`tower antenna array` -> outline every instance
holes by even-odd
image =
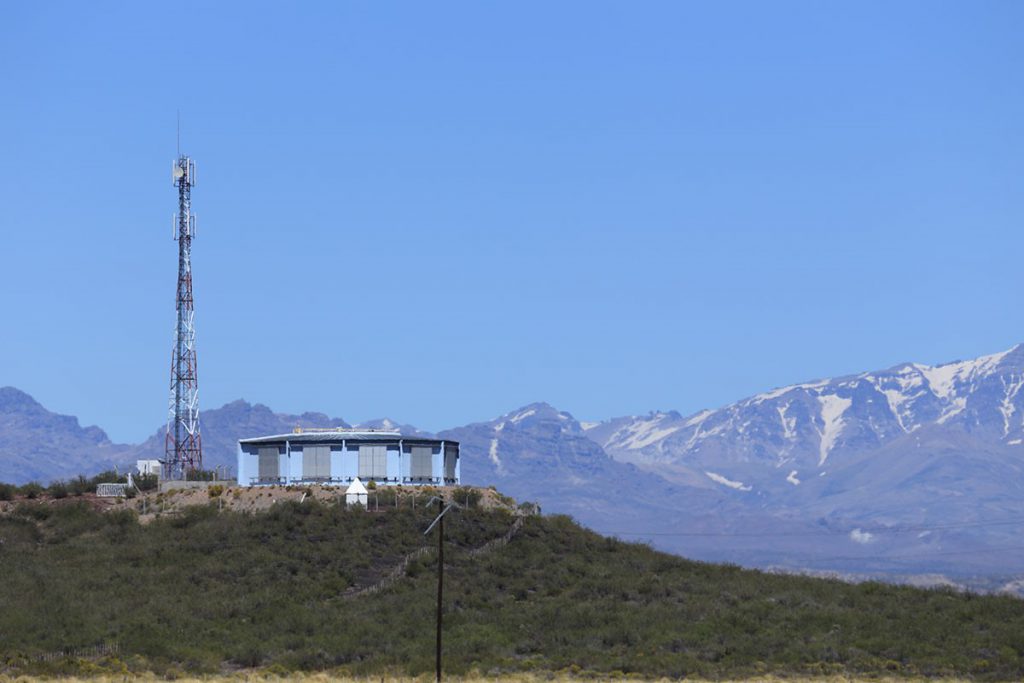
[[[162,462],[163,476],[167,479],[185,479],[191,471],[202,470],[202,451],[199,419],[197,365],[195,342],[194,309],[191,267],[191,244],[195,234],[196,220],[191,211],[191,190],[196,180],[195,163],[189,156],[179,154],[172,167],[172,180],[178,191],[178,210],[174,218],[173,234],[178,244],[178,274],[176,298],[176,321],[174,346],[172,351],[168,423],[165,444],[165,456]]]

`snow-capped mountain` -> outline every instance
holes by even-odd
[[[863,571],[939,570],[962,575],[1006,571],[1024,573],[1024,549],[1019,540],[1024,518],[1024,345],[1000,353],[936,366],[907,363],[885,370],[801,383],[758,394],[724,407],[687,416],[670,411],[583,424],[585,433],[615,459],[658,474],[690,490],[716,490],[745,505],[744,523],[722,522],[719,539],[652,539],[664,547],[688,554],[760,565],[772,564]],[[762,544],[745,544],[738,529],[754,520],[754,528],[767,528]],[[819,533],[786,530],[785,525],[800,521],[820,525]]]
[[[693,491],[629,464],[616,461],[586,435],[582,426],[572,415],[544,403],[534,403],[489,421],[441,432],[438,437],[457,440],[461,443],[462,483],[478,486],[495,485],[498,490],[522,501],[540,502],[546,512],[569,514],[599,530],[655,529],[665,531],[676,527],[684,516],[690,528],[718,527],[718,520],[731,518],[740,513],[742,505],[717,491]]]
[[[960,449],[998,451],[1024,461],[1024,344],[1008,351],[938,366],[907,363],[886,370],[792,385],[753,396],[716,410],[706,410],[688,417],[668,411],[587,424],[586,433],[616,459],[658,472],[674,480],[695,486],[722,487],[741,493],[774,497],[794,497],[798,489],[821,488],[853,461],[859,461],[863,455],[894,449],[921,453],[924,446],[958,442]]]

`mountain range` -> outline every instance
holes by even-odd
[[[664,411],[587,423],[542,402],[526,406],[489,421],[446,430],[441,435],[462,442],[462,478],[467,484],[494,485],[513,496],[539,502],[546,511],[565,512],[600,531],[648,541],[664,549],[697,558],[792,570],[832,571],[863,576],[952,577],[958,581],[1014,582],[1024,578],[1024,546],[1018,540],[1024,515],[1024,345],[1004,352],[938,366],[905,363],[888,369],[794,384],[692,415]],[[114,444],[99,427],[81,427],[74,417],[52,414],[27,395],[11,387],[0,389],[0,480],[18,482],[62,478],[163,455],[163,428],[142,444]],[[350,426],[344,420],[317,413],[286,415],[241,400],[201,413],[206,466],[234,469],[236,441],[239,437],[291,431],[295,426]],[[361,425],[420,431],[385,418]]]

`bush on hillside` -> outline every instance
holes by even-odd
[[[87,478],[82,475],[79,475],[70,481],[68,485],[69,492],[76,497],[80,497],[85,494],[95,492],[96,488]]]
[[[67,484],[62,480],[57,480],[50,483],[46,491],[48,495],[55,499],[60,499],[67,498],[69,494],[69,490]]]
[[[480,502],[482,495],[479,490],[471,487],[461,487],[453,490],[453,498],[454,502],[467,508],[475,508]]]
[[[19,493],[29,499],[37,499],[44,491],[43,487],[37,482],[30,482],[19,488]]]
[[[159,483],[159,477],[155,474],[142,474],[132,477],[139,491],[146,492],[157,490]]]
[[[13,500],[17,492],[17,488],[13,485],[5,483],[0,483],[0,501],[9,501]]]
[[[130,670],[170,678],[216,671],[223,666],[267,666],[284,678],[290,669],[326,669],[348,678],[432,672],[437,555],[430,551],[403,565],[402,559],[437,541],[422,534],[437,512],[433,506],[405,504],[373,514],[308,499],[275,503],[266,514],[219,511],[216,504],[191,507],[141,524],[134,510],[95,511],[83,501],[54,506],[22,501],[0,519],[0,658],[7,674],[51,674],[35,655],[115,641]],[[514,519],[507,511],[473,509],[447,515],[445,525],[446,672],[455,677],[477,671],[569,672],[594,679],[627,678],[875,677],[880,675],[1001,681],[1022,679],[1024,612],[1018,599],[876,584],[856,585],[689,561],[586,531],[564,516],[529,517],[509,543],[476,555],[469,552],[505,535]],[[404,565],[406,574],[383,591],[343,598],[348,589],[370,587]],[[85,674],[94,662],[71,660],[64,675]],[[151,600],[140,610],[140,595],[156,590],[172,599]]]
[[[115,470],[105,470],[96,475],[89,480],[90,488],[90,492],[95,492],[98,484],[105,483],[123,483],[126,478]]]

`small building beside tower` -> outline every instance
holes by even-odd
[[[390,485],[413,486],[417,485],[438,486],[460,485],[459,442],[404,435],[399,431],[354,429],[297,429],[294,433],[250,438],[238,440],[238,486],[298,485],[307,484],[348,485],[357,478],[364,483],[374,482],[377,486]]]

